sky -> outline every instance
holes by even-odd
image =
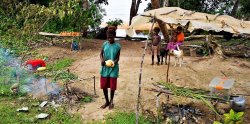
[[[109,4],[107,5],[103,5],[103,7],[106,11],[106,16],[104,16],[104,22],[106,22],[110,20],[110,19],[113,20],[116,18],[122,19],[124,23],[125,22],[129,22],[130,10],[132,0],[108,0]],[[144,1],[146,0],[142,0],[142,4],[141,2],[138,12],[138,13],[142,13],[147,6],[147,4],[148,4],[150,0]]]

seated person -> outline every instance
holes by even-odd
[[[71,44],[71,50],[74,51],[72,50],[76,51],[79,50],[79,41],[75,38],[74,38]]]
[[[177,38],[177,34],[175,32],[172,36],[170,41],[168,41],[170,42],[166,44],[168,45],[166,45],[165,50],[169,51],[172,50],[176,49]]]
[[[178,46],[179,46],[183,45],[184,39],[184,34],[182,30],[183,30],[181,26],[178,26],[177,29],[176,34],[177,32],[177,39],[176,48],[178,44]]]

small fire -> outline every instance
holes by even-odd
[[[33,72],[23,66],[22,65],[22,61],[20,57],[14,57],[12,54],[11,50],[7,49],[0,48],[0,89],[1,91],[1,87],[9,87],[10,92],[6,92],[9,93],[27,93],[35,98],[38,98],[50,95],[51,94],[59,94],[62,88],[56,83],[53,83],[47,79],[43,76],[34,76]]]

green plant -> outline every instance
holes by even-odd
[[[224,114],[225,118],[225,123],[234,123],[238,124],[242,123],[242,119],[243,119],[244,112],[241,112],[235,113],[234,110],[232,110],[231,108],[230,113]]]
[[[65,71],[56,71],[55,74],[54,72],[52,76],[53,80],[61,80],[65,82],[69,82],[68,81],[77,79],[77,76],[72,73]]]
[[[231,109],[229,113],[224,114],[224,116],[223,120],[224,124],[242,124],[243,122],[242,123],[244,112],[239,112],[237,113],[233,111],[235,110]],[[223,124],[220,122],[216,121],[212,124]]]
[[[10,89],[13,84],[18,83],[21,85],[27,82],[27,80],[25,79],[29,78],[29,76],[27,72],[23,69],[18,66],[11,66],[11,63],[16,61],[17,62],[14,58],[10,56],[6,56],[4,53],[4,50],[0,49],[0,96],[14,96]],[[25,94],[25,93],[18,92],[20,93],[14,95],[21,95],[21,96]]]
[[[61,70],[65,68],[70,66],[73,62],[74,60],[73,59],[65,58],[63,59],[61,59],[57,61],[53,64],[49,64],[47,67],[48,70],[51,70],[56,71]]]
[[[107,22],[108,26],[117,26],[122,24],[124,22],[120,19],[116,18],[114,20],[110,20]]]
[[[135,124],[135,122],[136,118],[135,113],[129,112],[131,113],[123,112],[113,112],[115,113],[108,114],[105,119],[106,123],[107,124]],[[150,124],[153,122],[150,120],[146,119],[142,116],[140,116],[139,119],[139,124]]]
[[[92,97],[88,96],[85,96],[82,100],[83,102],[88,103],[93,101]]]

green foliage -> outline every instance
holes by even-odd
[[[78,115],[73,115],[66,112],[68,110],[64,108],[63,107],[57,108],[57,111],[51,107],[47,107],[42,109],[38,107],[32,106],[35,104],[40,101],[25,99],[25,101],[18,101],[13,99],[9,100],[5,98],[2,100],[0,100],[0,116],[1,118],[0,123],[3,124],[24,124],[29,123],[48,124],[81,124],[82,122],[82,120],[80,116]],[[50,114],[49,118],[39,120],[35,118],[35,116],[40,113],[46,113]],[[16,112],[16,108],[17,109],[22,107],[25,106],[29,107],[29,112]]]
[[[235,111],[231,109],[229,113],[224,114],[224,116],[223,120],[224,124],[241,124],[244,122],[242,121],[243,119],[244,112],[237,112],[239,113],[233,112]],[[223,124],[223,123],[216,121],[212,124]]]
[[[7,66],[5,67],[0,67],[1,74],[0,75],[0,96],[14,96],[14,95],[10,90],[11,86],[15,83],[17,83],[17,78],[15,74],[16,74],[16,68],[11,67]],[[18,69],[18,73],[20,73],[20,77],[19,82],[20,85],[27,83],[27,80],[29,77],[28,73],[24,70]],[[20,92],[17,94],[15,95],[23,96],[27,94],[24,92]],[[9,69],[6,69],[7,68]]]
[[[91,28],[95,28],[98,27],[101,22],[102,15],[102,11],[103,11],[99,5],[94,3],[93,1],[89,1],[89,4],[88,9],[85,8],[81,5],[83,5],[82,1],[74,0],[76,1],[66,1],[68,2],[62,1],[56,1],[51,3],[51,8],[52,6],[54,10],[53,11],[57,16],[53,17],[46,25],[45,24],[44,31],[51,32],[55,32],[57,33],[63,31],[78,31],[87,29]]]
[[[68,67],[72,64],[74,60],[73,59],[65,58],[57,61],[53,64],[48,64],[47,67],[47,75],[53,78],[53,80],[61,80],[65,82],[66,81],[77,79],[77,76],[74,74],[67,71],[63,70],[64,69],[67,67]]]
[[[122,24],[124,22],[120,19],[116,18],[114,20],[110,20],[107,22],[108,26],[117,26]]]
[[[91,96],[85,96],[82,100],[83,102],[88,103],[92,102],[93,100]]]
[[[50,0],[40,1],[34,0],[28,1],[10,0],[3,0],[0,4],[0,33],[1,47],[7,48],[11,48],[14,54],[22,55],[28,52],[31,48],[31,42],[35,42],[39,39],[38,32],[45,31],[54,33],[58,33],[62,31],[76,31],[78,32],[82,30],[86,32],[89,28],[94,29],[100,25],[101,21],[103,9],[97,4],[94,4],[94,1],[90,1],[86,4],[85,1],[76,0],[64,1],[54,1]],[[84,8],[84,4],[88,5],[88,8]]]
[[[244,16],[245,17],[249,17],[250,15],[250,10],[249,12],[250,8],[250,1],[248,0],[240,0],[240,4],[241,6],[240,11],[237,12],[238,16],[239,17]]]
[[[12,96],[13,95],[11,91],[10,90],[11,85],[6,85],[8,84],[4,85],[1,84],[0,87],[0,97],[3,96]]]
[[[136,117],[135,113],[119,112],[113,112],[115,113],[108,114],[106,118],[105,117],[106,124],[135,124]],[[140,116],[139,119],[139,124],[150,124],[153,122],[149,120],[144,118],[145,117]]]
[[[232,13],[232,9],[234,5],[236,0],[169,0],[169,7],[177,7],[178,5],[178,1],[181,8],[194,11],[207,13],[216,14],[214,13],[226,14],[230,15]],[[249,21],[250,11],[250,1],[248,0],[239,0],[239,6],[236,12],[238,14],[234,17],[241,18],[248,18]],[[147,7],[144,11],[147,11],[152,9],[152,6],[150,2]],[[161,7],[164,6],[161,0]]]
[[[5,57],[4,52],[1,48],[0,50],[0,96],[13,96],[13,94],[10,90],[10,88],[13,84],[18,82],[19,80],[19,84],[23,84],[27,82],[27,80],[26,80],[29,76],[29,74],[24,70],[17,66],[10,66],[10,62],[13,61],[15,61],[15,59],[10,56],[6,56]],[[16,95],[25,95],[21,93],[19,94]],[[19,75],[19,79],[18,80],[17,75]]]
[[[234,110],[231,109],[229,113],[225,114],[224,115],[224,120],[226,124],[238,124],[242,123],[242,119],[243,119],[244,112],[241,112],[235,113]]]
[[[31,4],[30,5],[18,2],[16,3],[10,3],[5,6],[13,6],[12,4],[16,6],[8,12],[4,12],[7,14],[0,16],[0,25],[1,23],[0,32],[0,38],[2,47],[6,48],[10,48],[13,52],[14,54],[18,54],[21,55],[25,53],[31,48],[28,44],[31,42],[34,42],[38,37],[36,32],[41,31],[41,30],[46,22],[50,19],[53,14],[51,10],[50,9],[43,6]],[[11,14],[9,13],[14,13],[16,14]],[[5,9],[8,10],[8,8]]]
[[[78,78],[77,77],[75,74],[65,71],[57,71],[54,73],[53,74],[52,78],[53,76],[53,80],[61,80],[65,82],[66,82],[70,80],[74,80]]]
[[[70,66],[73,62],[74,60],[73,59],[65,58],[63,59],[61,59],[57,61],[53,64],[51,66],[50,63],[47,67],[48,70],[52,70],[56,71],[61,70],[65,68]]]
[[[223,124],[220,122],[216,121],[212,124]]]

